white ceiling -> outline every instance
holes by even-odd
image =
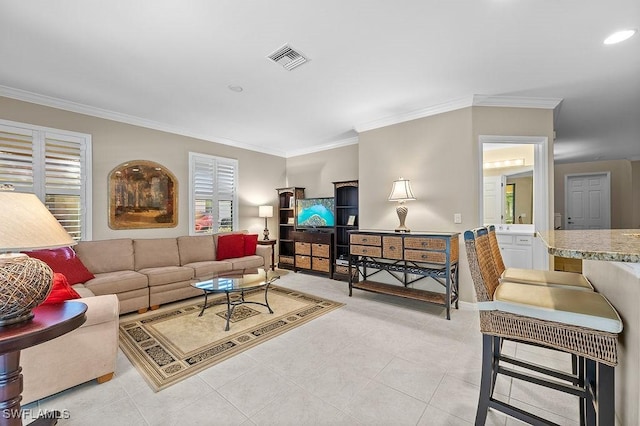
[[[618,45],[604,46],[603,39],[615,30],[640,27],[640,0],[585,1],[581,0],[348,0],[253,0],[165,0],[143,1],[117,0],[0,0],[0,95],[93,114],[283,156],[289,156],[357,142],[357,130],[421,115],[448,106],[473,104],[474,96],[542,98],[544,102],[563,99],[557,110],[555,157],[558,162],[640,158],[640,34]],[[265,57],[287,42],[311,60],[293,71],[287,71]],[[244,87],[240,94],[228,89],[230,84]]]

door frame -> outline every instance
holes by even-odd
[[[549,163],[549,138],[545,136],[514,136],[492,135],[478,135],[479,149],[478,175],[479,213],[478,223],[483,225],[483,214],[484,210],[483,199],[483,143],[534,144],[533,196],[533,222],[535,233],[549,230],[552,217],[551,200],[553,200],[553,187],[550,187],[552,168]],[[533,247],[533,269],[549,270],[549,256],[545,245],[540,238],[536,236]]]
[[[607,203],[605,211],[605,225],[603,229],[611,229],[611,174],[608,170],[607,172],[596,172],[574,173],[566,174],[564,177],[564,190],[565,208],[563,224],[564,229],[569,229],[568,225],[569,193],[568,182],[570,177],[604,176],[606,181],[607,193]]]

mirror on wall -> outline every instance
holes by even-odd
[[[533,224],[533,181],[534,159],[534,146],[529,144],[483,143],[483,224]]]

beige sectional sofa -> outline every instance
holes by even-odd
[[[90,272],[96,276],[83,284],[95,295],[114,294],[119,298],[121,314],[136,311],[143,312],[150,307],[154,309],[165,303],[201,295],[202,291],[190,286],[194,282],[218,274],[238,273],[244,271],[252,271],[270,265],[272,246],[258,245],[254,255],[216,261],[216,251],[219,237],[226,234],[217,234],[204,236],[183,236],[175,238],[135,239],[128,238],[80,242],[75,248],[77,255]]]
[[[201,295],[203,291],[193,288],[190,284],[211,276],[215,273],[253,272],[259,268],[270,266],[271,246],[257,245],[255,255],[215,261],[218,235],[209,236],[185,236],[176,238],[134,239],[125,238],[108,240],[80,242],[75,248],[76,254],[96,277],[84,283],[72,285],[82,298],[77,300],[87,304],[87,321],[78,329],[45,343],[23,350],[21,354],[21,365],[23,369],[24,385],[22,404],[26,404],[94,379],[101,383],[110,380],[115,371],[118,346],[118,324],[119,314],[135,311],[145,311],[150,307],[155,308],[164,303]]]

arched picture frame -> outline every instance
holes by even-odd
[[[155,162],[143,160],[136,160],[120,164],[109,173],[109,228],[117,229],[169,228],[177,226],[177,194],[178,190],[176,178],[167,168]]]

